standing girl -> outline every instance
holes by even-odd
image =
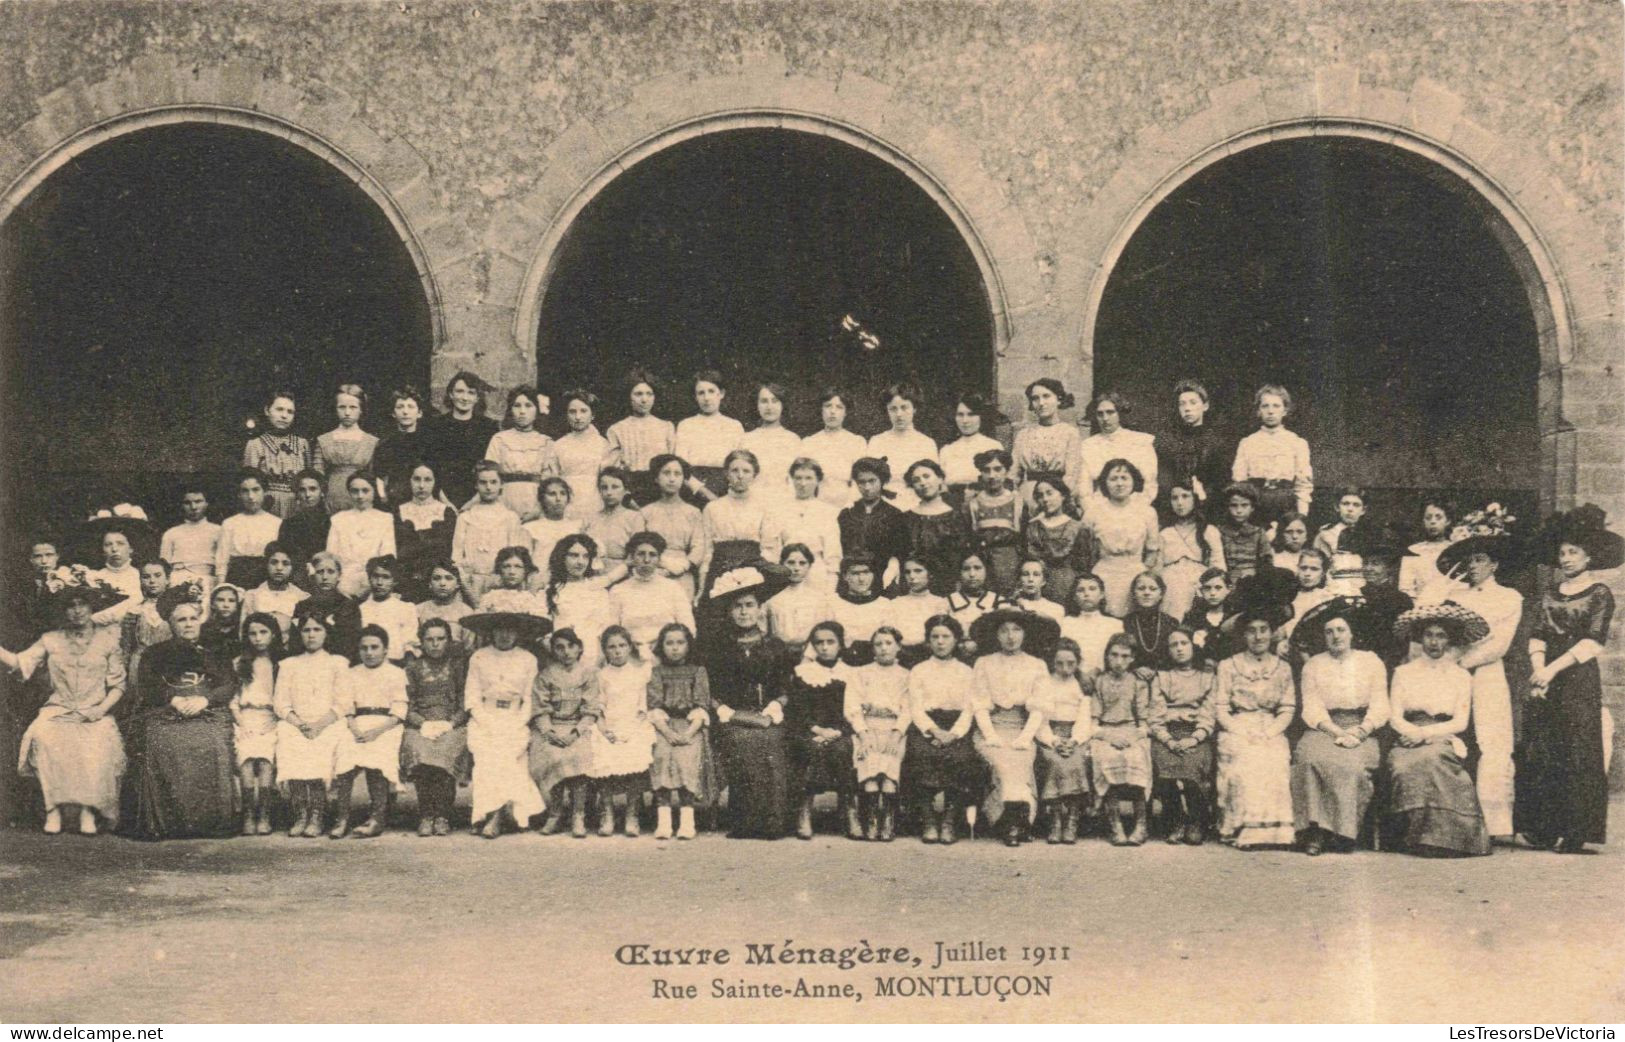
[[[740,438],[739,447],[752,452],[757,458],[762,469],[756,488],[758,493],[766,498],[771,509],[790,498],[789,474],[790,466],[799,455],[801,439],[782,424],[785,390],[781,384],[763,383],[757,386],[755,396],[759,425]]]
[[[438,474],[429,463],[419,463],[411,469],[409,478],[411,498],[399,504],[393,509],[396,547],[402,570],[398,584],[405,599],[415,602],[425,599],[428,570],[433,562],[445,558],[451,551],[458,513],[438,495]]]
[[[264,580],[264,555],[267,544],[278,540],[281,518],[265,510],[265,480],[257,470],[246,469],[239,473],[237,482],[239,513],[227,517],[222,524],[215,559],[215,574],[219,581],[229,582],[243,589],[252,589]]]
[[[901,573],[902,592],[888,602],[888,610],[884,614],[884,621],[898,630],[903,647],[902,658],[910,666],[927,658],[925,624],[931,617],[949,612],[947,598],[933,592],[929,564],[918,558],[910,556],[905,558]]]
[[[664,454],[654,457],[649,470],[659,497],[641,510],[645,530],[662,538],[666,547],[660,562],[660,572],[678,582],[690,602],[695,600],[701,571],[708,556],[708,544],[703,517],[699,509],[681,498],[681,494],[692,474],[689,465],[677,455]]]
[[[1104,490],[1103,483],[1109,468],[1115,461],[1127,461],[1140,476],[1132,493],[1139,503],[1149,505],[1155,502],[1158,494],[1158,462],[1154,436],[1146,432],[1136,431],[1123,426],[1132,411],[1127,399],[1118,391],[1107,390],[1097,393],[1090,407],[1090,418],[1095,431],[1081,443],[1082,465],[1080,499]]]
[[[927,642],[931,656],[909,672],[909,719],[913,726],[908,733],[903,772],[918,803],[923,842],[954,844],[965,806],[974,805],[986,788],[987,769],[970,738],[976,711],[972,669],[958,657],[964,633],[957,619],[940,614],[927,621]]]
[[[1122,618],[1131,608],[1131,584],[1136,574],[1157,569],[1160,558],[1160,535],[1155,511],[1146,500],[1134,498],[1146,488],[1145,480],[1136,465],[1123,457],[1106,463],[1097,486],[1101,496],[1092,502],[1087,522],[1097,554],[1093,572],[1102,579],[1106,592],[1106,612]]]
[[[812,813],[814,797],[821,792],[835,791],[847,809],[849,838],[864,838],[855,795],[852,742],[845,714],[846,693],[852,678],[852,668],[842,661],[846,633],[839,623],[825,620],[812,627],[807,641],[812,655],[795,665],[785,709],[788,741],[802,784],[796,836],[810,840],[814,835]]]
[[[849,409],[845,393],[835,388],[827,388],[820,394],[819,402],[823,429],[803,439],[798,454],[817,462],[825,475],[819,489],[819,497],[838,511],[852,504],[856,494],[849,476],[853,464],[865,455],[866,443],[862,437],[844,428]]]
[[[351,667],[335,706],[345,725],[337,748],[335,769],[336,809],[330,839],[377,837],[384,829],[391,791],[399,782],[400,751],[409,702],[405,672],[389,662],[389,635],[380,625],[363,626],[359,642],[359,663]],[[364,823],[352,832],[348,824],[354,782],[364,774],[369,800],[369,815]]]
[[[1148,737],[1151,683],[1133,669],[1136,648],[1126,633],[1110,639],[1105,654],[1106,668],[1095,676],[1092,715],[1094,730],[1091,740],[1091,756],[1095,790],[1111,832],[1112,845],[1142,845],[1148,836],[1148,794],[1151,783],[1151,756]],[[1134,822],[1133,832],[1126,835],[1119,804],[1124,797],[1132,803]]]
[[[953,587],[959,562],[971,547],[972,539],[968,514],[962,509],[955,509],[944,497],[944,470],[935,460],[919,460],[909,467],[905,478],[916,499],[914,506],[906,513],[908,555],[926,563],[933,577],[932,592],[945,596]]]
[[[268,396],[262,409],[266,428],[245,444],[241,464],[243,468],[258,471],[263,482],[266,509],[277,518],[288,517],[292,512],[294,499],[293,478],[302,471],[315,468],[316,458],[310,443],[304,438],[292,432],[296,409],[294,397],[290,391],[278,390]]]
[[[1036,690],[1044,720],[1035,736],[1039,746],[1041,773],[1039,796],[1046,808],[1049,821],[1048,843],[1075,844],[1090,788],[1087,751],[1092,734],[1092,705],[1086,679],[1078,672],[1082,654],[1074,640],[1059,638],[1051,658],[1049,674]]]
[[[1222,544],[1218,531],[1197,511],[1198,501],[1190,481],[1186,479],[1168,486],[1168,509],[1171,516],[1170,524],[1161,530],[1161,575],[1168,589],[1162,610],[1177,619],[1183,618],[1194,602],[1201,575],[1209,568],[1225,569]]]
[[[270,797],[275,769],[278,720],[275,708],[275,684],[279,665],[284,653],[282,628],[275,616],[265,613],[255,613],[248,616],[244,625],[245,650],[233,663],[238,682],[238,689],[230,705],[233,722],[233,740],[240,777],[244,808],[242,835],[267,835],[271,833]]]
[[[381,439],[374,451],[371,471],[377,480],[377,496],[385,503],[398,503],[408,498],[409,473],[417,463],[432,458],[434,444],[425,425],[426,404],[422,393],[412,386],[406,385],[392,389],[389,396],[394,426]]]
[[[864,839],[890,842],[894,838],[898,788],[904,751],[904,735],[908,719],[909,672],[897,660],[902,645],[901,634],[892,626],[881,626],[872,637],[873,662],[852,672],[845,695],[844,712],[853,733],[853,763],[861,791]]]
[[[431,453],[427,458],[440,479],[443,494],[454,507],[460,507],[475,496],[473,466],[483,458],[482,454],[500,426],[486,415],[484,394],[492,388],[473,372],[458,371],[447,383],[443,398],[444,411],[433,423],[431,431]]]
[[[842,552],[837,509],[819,497],[819,489],[824,479],[824,470],[817,461],[799,456],[790,466],[790,482],[795,498],[783,501],[774,513],[779,529],[777,542],[782,546],[800,542],[812,553],[811,583],[818,588],[832,594],[838,576]]]
[[[539,505],[542,515],[524,523],[522,527],[530,541],[529,548],[533,562],[545,563],[550,559],[553,549],[563,537],[584,531],[584,520],[580,517],[571,515],[569,510],[573,497],[571,487],[563,477],[549,475],[539,483]]]
[[[981,481],[965,495],[965,504],[975,544],[984,555],[990,574],[990,584],[996,593],[1006,596],[1014,592],[1017,570],[1022,554],[1023,500],[1009,484],[1011,455],[998,447],[977,453],[973,460]]]
[[[585,521],[596,512],[599,473],[610,451],[609,443],[593,424],[598,402],[597,396],[578,387],[562,395],[568,431],[552,445],[558,472],[570,486],[571,502],[567,515]],[[520,511],[527,519],[533,511]]]
[[[1029,384],[1026,390],[1027,402],[1035,422],[1024,426],[1016,432],[1012,454],[1014,479],[1019,483],[1022,496],[1029,508],[1037,509],[1034,483],[1041,479],[1059,480],[1072,490],[1082,488],[1082,437],[1075,424],[1061,422],[1060,411],[1075,407],[1075,398],[1058,379],[1042,378]]]
[[[655,795],[656,819],[655,839],[667,839],[673,836],[673,810],[677,813],[676,839],[695,839],[694,807],[708,804],[716,792],[716,779],[708,735],[712,702],[706,668],[690,662],[694,641],[693,631],[681,622],[672,622],[663,627],[656,641],[657,660],[647,687],[648,719],[655,733],[649,779]]]
[[[618,469],[606,468],[597,475],[597,493],[603,507],[586,520],[583,530],[597,542],[600,551],[599,570],[612,582],[625,575],[629,538],[642,531],[644,523],[641,514],[629,504],[628,488],[629,474]]]
[[[1045,576],[1044,597],[1063,605],[1074,587],[1077,575],[1090,573],[1095,563],[1095,539],[1086,525],[1065,512],[1072,492],[1060,478],[1042,475],[1031,482],[1031,494],[1036,504],[1035,512],[1025,525],[1023,557],[1043,563]]]
[[[1424,503],[1421,516],[1422,540],[1408,546],[1410,553],[1402,559],[1398,586],[1400,590],[1418,602],[1422,601],[1424,591],[1428,591],[1427,601],[1439,601],[1445,599],[1462,585],[1459,581],[1441,575],[1436,565],[1441,554],[1451,543],[1452,516],[1448,506],[1436,499]]]
[[[652,415],[656,403],[655,376],[641,367],[634,367],[627,379],[629,415],[613,424],[606,430],[607,452],[604,465],[621,468],[632,475],[634,483],[630,491],[639,504],[653,503],[658,495],[650,468],[655,457],[672,453],[675,439],[675,428],[671,421]]]
[[[603,661],[599,669],[597,703],[601,711],[591,735],[592,761],[587,774],[593,779],[600,812],[599,836],[614,835],[616,811],[623,815],[625,835],[638,837],[642,795],[648,790],[654,731],[647,718],[647,696],[652,664],[634,658],[631,636],[625,628],[615,624],[604,631],[600,640]]]
[[[276,671],[274,705],[279,723],[276,734],[276,765],[279,782],[288,787],[294,818],[288,836],[316,838],[322,835],[327,786],[333,780],[337,747],[343,730],[338,711],[340,692],[346,682],[349,663],[345,658],[325,650],[332,626],[327,616],[318,611],[299,611],[294,620],[303,651],[284,660]]]
[[[800,660],[814,625],[834,618],[833,596],[824,588],[810,581],[814,555],[805,544],[793,543],[786,546],[780,556],[780,563],[785,567],[789,584],[766,603],[766,614],[769,632],[784,642],[795,660]]]
[[[539,672],[534,686],[535,708],[530,724],[533,732],[529,742],[529,772],[550,811],[541,831],[548,836],[562,829],[566,807],[570,810],[572,835],[577,839],[586,837],[587,774],[592,762],[592,743],[588,734],[601,711],[597,705],[597,672],[583,660],[583,642],[572,628],[556,628],[549,638],[550,660]]]
[[[369,469],[379,438],[362,430],[359,424],[365,405],[366,397],[362,388],[355,384],[342,384],[334,397],[337,427],[317,438],[314,469],[326,475],[325,501],[329,513],[335,513],[347,508],[351,502],[347,487],[349,476],[360,470]]]
[[[510,390],[504,428],[492,437],[485,449],[484,459],[495,463],[500,474],[502,503],[522,520],[529,520],[538,513],[537,492],[540,478],[559,471],[552,440],[536,429],[539,418],[547,412],[547,399],[529,385],[521,385]]]
[[[983,452],[1004,450],[999,442],[985,433],[992,410],[988,402],[979,394],[969,392],[961,394],[955,401],[953,415],[959,438],[941,447],[939,457],[947,487],[946,498],[956,508],[964,505],[967,491],[979,483],[979,469],[975,461]]]
[[[918,461],[929,460],[934,463],[939,459],[936,442],[915,428],[916,415],[921,402],[921,392],[914,383],[902,382],[887,387],[880,397],[890,425],[889,429],[871,437],[866,445],[866,457],[886,462],[893,479],[885,486],[900,510],[907,511],[915,505],[915,494],[902,484],[907,472]]]
[[[708,553],[704,568],[705,580],[704,591],[709,591],[716,577],[731,568],[761,560],[772,560],[778,556],[777,534],[770,522],[765,502],[752,491],[759,472],[758,460],[749,450],[737,449],[728,453],[724,463],[727,480],[727,495],[712,499],[703,510]]]
[[[451,556],[461,575],[466,599],[476,605],[485,592],[496,584],[495,558],[499,551],[509,546],[526,545],[529,539],[522,527],[519,516],[501,501],[503,485],[499,465],[486,460],[476,467],[475,481],[477,501],[461,509],[454,531]]]
[[[468,660],[455,641],[452,623],[433,617],[422,622],[417,629],[420,654],[409,661],[405,668],[408,706],[400,753],[400,773],[413,781],[417,794],[420,818],[417,834],[421,837],[448,835],[458,780],[466,780],[467,738],[463,696]]]
[[[1314,484],[1309,445],[1303,438],[1284,427],[1284,421],[1292,409],[1292,395],[1282,386],[1270,384],[1259,387],[1254,397],[1260,429],[1242,439],[1237,447],[1232,470],[1232,481],[1250,483],[1254,489],[1260,516],[1259,523],[1266,527],[1293,509],[1305,516],[1309,514]]]
[[[1217,726],[1213,708],[1215,673],[1198,668],[1192,634],[1182,626],[1169,634],[1166,643],[1168,668],[1159,672],[1151,696],[1149,723],[1157,796],[1163,808],[1167,842],[1201,845],[1209,827],[1214,760],[1211,739]]]
[[[687,462],[693,471],[687,488],[697,503],[703,505],[724,495],[730,487],[726,460],[739,446],[745,430],[740,422],[720,412],[725,397],[720,374],[714,370],[703,370],[696,374],[691,383],[698,413],[677,423],[675,432],[673,452]]]
[[[333,515],[325,550],[337,557],[342,567],[341,593],[358,599],[366,594],[368,588],[366,564],[372,558],[385,555],[394,556],[396,551],[394,522],[390,515],[374,507],[375,487],[371,475],[358,473],[351,476],[348,485],[353,508]]]

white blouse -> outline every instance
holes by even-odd
[[[1093,434],[1083,440],[1081,445],[1082,467],[1080,480],[1086,487],[1078,492],[1080,500],[1099,494],[1096,485],[1107,463],[1116,458],[1128,459],[1141,473],[1145,483],[1143,492],[1135,494],[1135,501],[1151,504],[1156,498],[1158,490],[1158,466],[1153,434],[1120,428],[1111,435]]]
[[[799,584],[788,586],[766,602],[766,611],[769,632],[788,644],[804,644],[809,638],[812,628],[819,623],[834,620],[834,596],[808,579]]]
[[[937,445],[931,438],[916,430],[901,433],[888,429],[870,438],[866,447],[867,456],[886,460],[891,472],[891,480],[885,487],[895,494],[894,504],[906,512],[917,503],[917,499],[906,486],[905,475],[909,467],[921,460],[939,461]]]
[[[918,664],[910,671],[908,689],[910,717],[916,729],[925,734],[934,726],[928,713],[935,710],[958,711],[962,714],[949,731],[956,738],[963,737],[970,732],[974,720],[973,669],[956,658],[941,659],[933,657]]]
[[[982,452],[1003,447],[998,441],[983,434],[979,433],[961,438],[940,447],[939,460],[945,472],[946,481],[951,485],[972,485],[979,481],[979,473],[974,462],[974,457]]]
[[[851,466],[867,452],[866,441],[860,436],[844,429],[833,432],[822,430],[803,439],[798,454],[819,462],[824,474],[819,491],[819,498],[839,509],[851,504],[857,498],[850,479]]]
[[[896,597],[887,602],[890,610],[885,621],[896,627],[902,633],[904,645],[920,645],[926,642],[925,624],[931,616],[950,613],[946,597],[928,594],[907,594]]]
[[[722,467],[727,454],[739,447],[744,433],[742,423],[718,412],[712,415],[697,414],[681,421],[676,425],[673,452],[694,467]]]

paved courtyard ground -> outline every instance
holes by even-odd
[[[705,835],[691,843],[515,835],[491,843],[463,834],[434,841],[399,831],[371,841],[290,840],[285,837],[155,843],[0,832],[0,1020],[11,1022],[706,1020],[1155,1020],[1573,1022],[1625,1020],[1625,846],[1617,838],[1596,857],[1564,857],[1517,848],[1472,861],[1432,861],[1368,852],[1314,859],[1286,852],[1244,854],[1219,847],[1026,846],[1014,852],[987,840],[941,848],[903,839],[886,846],[828,837],[761,843]],[[788,938],[800,946],[907,946],[923,959],[920,966],[745,966],[746,944],[782,946]],[[628,967],[614,959],[619,944],[730,949],[728,966]],[[713,988],[795,986],[853,988],[853,998],[713,998]],[[1006,959],[934,967],[937,943],[1002,945]],[[1064,947],[1067,956],[1035,967],[1020,949]],[[692,984],[697,999],[656,998],[658,978],[667,997]],[[1611,834],[1625,830],[1619,802]]]

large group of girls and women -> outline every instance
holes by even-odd
[[[35,631],[19,650],[0,649],[12,700],[35,698],[15,747],[19,774],[39,780],[46,833],[120,830],[142,838],[236,835],[376,837],[403,782],[415,788],[419,836],[450,834],[460,785],[468,787],[472,831],[491,839],[515,829],[692,840],[701,825],[755,838],[815,835],[814,798],[834,794],[837,828],[853,839],[948,844],[982,833],[1004,841],[1223,842],[1239,849],[1296,846],[1312,856],[1367,845],[1431,856],[1487,855],[1494,840],[1577,854],[1604,840],[1607,795],[1599,655],[1607,641],[1614,598],[1594,573],[1622,565],[1622,540],[1591,505],[1526,526],[1495,503],[1466,513],[1432,500],[1412,519],[1373,520],[1359,489],[1338,490],[1331,523],[1311,525],[1311,447],[1289,428],[1290,392],[1269,384],[1254,395],[1257,430],[1232,446],[1211,434],[1208,391],[1192,380],[1171,387],[1175,433],[1159,438],[1130,428],[1125,398],[1103,391],[1087,407],[1088,434],[1061,415],[1075,405],[1060,381],[1040,378],[1025,389],[1030,415],[1008,446],[988,435],[989,405],[970,393],[951,404],[959,438],[940,446],[914,426],[926,402],[905,382],[880,393],[889,428],[868,438],[846,429],[847,393],[823,393],[819,430],[802,437],[785,425],[782,387],[751,388],[752,429],[722,411],[727,391],[714,371],[693,377],[694,414],[675,424],[656,413],[656,379],[639,370],[626,385],[630,415],[600,432],[594,393],[511,390],[500,426],[485,416],[487,386],[467,372],[449,381],[441,413],[409,387],[383,398],[389,432],[374,436],[362,387],[342,385],[331,402],[336,426],[312,441],[294,433],[295,398],[273,392],[243,453],[233,512],[217,524],[202,484],[181,491],[178,523],[157,535],[140,506],[121,503],[84,523],[99,560],[64,561],[63,544],[42,534],[29,549],[35,582],[19,596]],[[1517,747],[1505,657],[1522,625],[1532,667]],[[1537,605],[1498,580],[1534,563],[1555,570]],[[568,426],[556,439],[537,427],[556,408]]]

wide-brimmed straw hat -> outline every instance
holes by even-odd
[[[1292,642],[1295,649],[1310,656],[1326,651],[1325,625],[1334,619],[1343,618],[1348,622],[1352,631],[1352,646],[1358,650],[1370,650],[1377,642],[1383,627],[1382,622],[1370,608],[1365,598],[1356,596],[1339,596],[1315,606],[1306,612],[1293,629]]]
[[[1605,510],[1593,504],[1587,504],[1573,510],[1556,514],[1543,525],[1537,541],[1542,558],[1549,564],[1555,565],[1558,551],[1561,545],[1568,544],[1582,547],[1590,559],[1589,568],[1596,570],[1610,570],[1625,564],[1625,539],[1607,528]]]
[[[739,597],[748,594],[755,594],[759,601],[765,601],[789,585],[788,571],[782,567],[763,560],[756,563],[730,568],[715,579],[707,595],[707,600],[718,606],[724,606]]]
[[[1395,621],[1393,628],[1395,636],[1402,640],[1420,641],[1422,632],[1428,625],[1439,624],[1446,629],[1454,646],[1465,646],[1477,643],[1487,636],[1490,628],[1486,620],[1479,614],[1454,602],[1446,601],[1414,608],[1400,614]]]
[[[1447,575],[1464,566],[1473,555],[1482,552],[1509,569],[1520,562],[1525,552],[1524,542],[1515,531],[1516,517],[1508,513],[1497,503],[1492,503],[1482,509],[1465,515],[1450,533],[1451,544],[1442,551],[1436,561],[1437,570]]]
[[[487,639],[498,629],[509,629],[515,631],[523,641],[539,639],[552,631],[552,623],[548,619],[522,612],[502,611],[490,611],[466,615],[457,620],[457,624]]]
[[[1049,617],[1013,608],[999,608],[983,615],[972,623],[970,637],[977,645],[978,654],[997,653],[1000,649],[996,633],[1004,623],[1013,622],[1021,626],[1024,632],[1023,651],[1047,660],[1052,653],[1060,634],[1060,628],[1057,621]]]
[[[70,584],[53,594],[49,602],[51,615],[55,618],[60,618],[65,612],[69,603],[74,600],[81,599],[85,600],[93,613],[98,613],[127,599],[123,592],[105,583],[91,583],[89,584]]]

